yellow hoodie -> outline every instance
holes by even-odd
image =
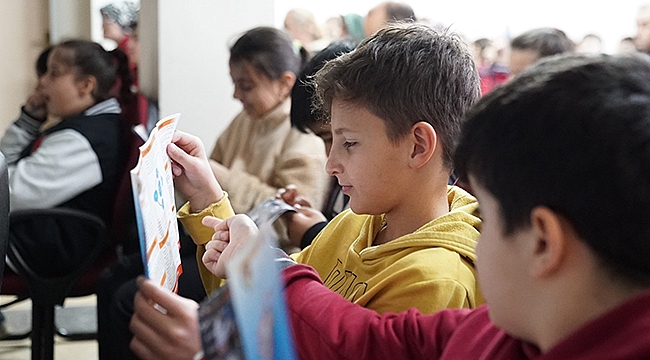
[[[311,246],[292,256],[297,262],[307,264],[315,268],[326,286],[353,302],[380,313],[399,312],[415,307],[423,313],[431,313],[444,308],[473,308],[482,303],[483,299],[478,289],[474,264],[476,258],[474,251],[481,224],[476,200],[460,188],[449,186],[448,197],[450,212],[429,222],[414,232],[378,246],[372,245],[375,236],[384,223],[384,215],[357,215],[349,210],[340,214],[329,223],[314,240]]]
[[[473,308],[484,302],[478,288],[474,266],[475,258],[475,247],[481,224],[476,200],[462,189],[449,186],[448,197],[450,212],[426,224],[414,232],[378,246],[372,245],[375,236],[384,222],[384,215],[358,215],[348,210],[335,217],[321,232],[310,246],[292,256],[296,261],[314,267],[328,287],[353,302],[380,313],[391,312],[400,312],[414,307],[424,313],[431,313],[444,308]],[[182,214],[182,210],[178,212],[181,220],[197,243],[204,244],[210,239],[196,232],[196,220],[190,221],[189,214]],[[208,273],[200,260],[203,281],[209,293],[221,284],[221,280]],[[224,200],[216,206],[222,210],[206,209],[209,213],[218,216],[229,217]],[[203,252],[203,246],[199,246],[199,260]],[[200,224],[201,213],[194,216]],[[196,241],[202,237],[204,241]]]

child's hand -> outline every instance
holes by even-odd
[[[183,194],[189,200],[192,212],[199,212],[211,204],[220,200],[223,196],[223,192],[220,185],[215,178],[210,167],[202,142],[198,137],[180,131],[176,131],[172,139],[172,143],[168,145],[167,152],[172,160],[172,172],[174,176],[174,183]]]
[[[137,281],[139,290],[134,298],[134,312],[130,322],[130,329],[134,336],[129,347],[142,359],[190,359],[201,350],[198,316],[198,303],[165,290],[152,281],[140,277]],[[159,309],[164,308],[164,312]]]
[[[310,203],[298,193],[296,186],[291,184],[283,188],[278,189],[275,198],[281,200],[290,205],[294,206],[299,205],[305,207],[311,207]]]
[[[299,246],[302,238],[309,228],[316,224],[327,220],[321,212],[308,206],[301,206],[300,204],[296,204],[297,213],[292,212],[288,212],[283,216],[287,229],[287,234],[292,245]]]
[[[36,120],[43,122],[47,119],[47,111],[45,103],[45,98],[39,90],[38,88],[31,94],[26,103],[24,107],[24,111],[29,115]]]
[[[258,228],[248,216],[244,215],[236,215],[225,220],[221,220],[214,217],[208,216],[204,217],[202,221],[203,225],[213,228],[215,232],[211,241],[205,245],[206,251],[203,256],[202,260],[207,269],[219,278],[227,278],[226,266],[235,255],[244,248],[246,243],[254,239],[258,236]]]

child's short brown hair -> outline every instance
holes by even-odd
[[[315,75],[314,81],[316,89],[316,106],[329,118],[332,101],[336,99],[357,104],[364,107],[385,121],[388,137],[394,142],[405,136],[415,123],[425,121],[433,126],[443,146],[443,159],[446,166],[452,167],[451,155],[454,143],[459,134],[461,120],[467,109],[480,97],[479,78],[473,58],[465,43],[457,35],[438,32],[425,26],[400,24],[387,27],[364,41],[353,51],[329,62]]]

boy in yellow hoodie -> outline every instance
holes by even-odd
[[[351,301],[381,313],[402,311],[414,307],[427,314],[444,308],[475,307],[483,302],[476,280],[474,250],[480,227],[476,200],[462,189],[446,185],[452,169],[451,156],[453,144],[460,131],[460,121],[466,111],[479,97],[479,79],[471,54],[458,36],[437,32],[424,26],[390,26],[362,42],[356,50],[329,62],[316,75],[315,82],[320,108],[331,121],[333,141],[327,164],[327,173],[337,177],[344,193],[350,196],[350,211],[342,212],[327,225],[310,246],[292,256],[299,262],[313,266],[329,287]],[[200,258],[215,230],[200,223],[208,215],[224,219],[233,215],[227,196],[209,171],[204,149],[198,138],[178,132],[168,150],[173,164],[176,185],[190,201],[179,210],[179,217],[198,245]],[[143,358],[165,358],[169,355],[200,350],[196,308],[180,297],[167,294],[171,299],[144,298],[144,294],[138,293],[131,328],[135,335],[130,347]],[[222,281],[203,267],[202,277],[208,293],[221,285]],[[165,315],[141,309],[155,303],[170,308]],[[183,328],[188,331],[164,331],[168,328]]]
[[[296,261],[313,266],[328,287],[352,301],[381,313],[401,311],[414,307],[427,314],[449,307],[474,307],[483,301],[476,284],[474,268],[474,249],[480,226],[475,199],[460,188],[446,186],[452,168],[450,154],[463,114],[479,97],[479,80],[469,52],[458,36],[438,33],[423,26],[390,27],[364,42],[354,51],[327,63],[315,77],[316,93],[321,110],[331,121],[333,141],[327,164],[327,172],[337,178],[345,193],[350,196],[350,211],[343,212],[325,227],[310,246],[293,256]],[[180,210],[179,216],[198,244],[203,245],[211,239],[212,230],[201,225],[200,220],[207,215],[225,218],[233,214],[219,187],[218,195],[206,209],[191,203]],[[221,284],[221,280],[203,270],[203,280],[209,293]],[[169,155],[182,167],[184,162],[174,150]],[[201,256],[205,247],[199,246]]]

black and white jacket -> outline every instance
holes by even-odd
[[[120,127],[121,109],[116,99],[110,98],[91,107],[80,114],[65,118],[61,122],[42,133],[39,132],[40,123],[24,112],[9,128],[0,141],[0,150],[5,156],[8,164],[10,187],[10,211],[24,209],[37,209],[63,206],[86,210],[108,220],[110,215],[110,204],[125,161],[126,151],[122,139]]]

